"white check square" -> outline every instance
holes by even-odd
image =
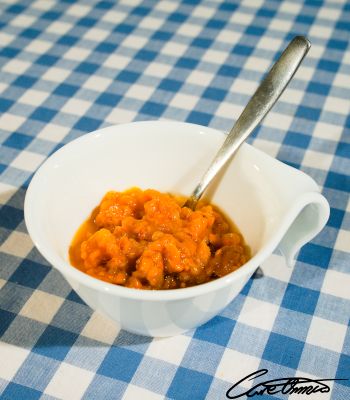
[[[57,67],[51,67],[43,74],[41,78],[45,80],[61,83],[71,74],[71,71]]]
[[[301,5],[299,4],[288,1],[283,1],[285,2],[282,2],[279,8],[279,12],[283,12],[297,15],[300,11],[301,9]]]
[[[347,326],[334,322],[321,318],[313,316],[309,329],[306,340],[307,343],[320,347],[325,348],[340,354],[344,343],[345,336],[347,331]]]
[[[91,50],[83,48],[80,48],[76,46],[71,48],[62,56],[66,59],[68,59],[76,61],[82,61],[86,59],[90,55],[91,51]]]
[[[91,339],[111,345],[114,341],[120,331],[120,327],[117,324],[101,314],[95,311],[91,316],[89,320],[84,327],[83,332],[82,330],[81,335],[85,336]]]
[[[350,231],[346,230],[340,229],[338,233],[338,234],[334,248],[345,252],[350,252]],[[349,290],[350,292],[350,287]]]
[[[63,298],[45,292],[40,290],[35,290],[32,295],[27,301],[22,308],[19,314],[28,318],[47,324],[49,324],[56,313],[63,303]]]
[[[339,98],[332,96],[328,96],[326,100],[324,105],[324,109],[331,112],[338,113],[342,114],[347,116],[350,112],[350,101],[349,99],[345,99]]]
[[[239,78],[236,78],[233,83],[230,89],[230,92],[234,94],[246,94],[250,96],[254,93],[258,85],[257,82],[247,80]]]
[[[46,157],[43,155],[36,153],[24,150],[11,162],[10,166],[23,170],[34,172],[45,159]]]
[[[108,67],[117,70],[122,70],[129,64],[131,60],[130,57],[122,56],[124,55],[111,54],[103,63],[103,67]]]
[[[216,112],[217,115],[224,118],[237,119],[242,111],[243,111],[243,107],[239,105],[231,103],[226,102],[222,102],[217,109]]]
[[[17,130],[26,120],[24,117],[7,113],[5,113],[0,116],[0,125],[1,129],[3,129],[9,132],[12,132]]]
[[[163,400],[164,396],[158,394],[143,388],[136,386],[132,384],[129,384],[126,390],[123,395],[122,400],[133,400],[137,399],[148,400]]]
[[[166,338],[154,338],[147,349],[145,354],[156,359],[162,360],[176,365],[180,365],[182,359],[190,343],[191,339],[192,338],[182,335],[175,336]]]
[[[350,300],[350,275],[345,273],[333,270],[327,270],[324,279],[321,291],[324,293]]]
[[[52,46],[52,44],[51,42],[38,39],[31,41],[25,49],[26,51],[38,54],[42,54],[47,52]]]
[[[67,14],[73,15],[77,17],[81,17],[87,14],[91,9],[91,7],[81,4],[76,3],[69,7],[67,11]]]
[[[126,123],[130,122],[134,120],[137,114],[135,111],[124,109],[122,107],[118,106],[119,107],[114,107],[110,113],[105,117],[105,121],[110,124],[115,124]]]
[[[325,139],[333,141],[338,142],[342,134],[343,127],[340,125],[336,125],[323,122],[317,122],[314,128],[313,132],[313,136],[321,139]]]
[[[31,65],[31,63],[30,62],[17,59],[12,59],[6,63],[3,67],[2,69],[3,71],[19,75],[23,74]]]
[[[34,106],[38,106],[42,104],[48,97],[49,93],[41,91],[34,89],[29,89],[25,91],[25,93],[17,100],[21,103],[28,104]]]
[[[13,26],[20,27],[23,29],[23,28],[31,26],[36,20],[36,18],[32,16],[28,15],[21,14],[11,20],[10,24]]]
[[[164,21],[162,18],[156,18],[148,16],[144,18],[143,18],[139,25],[139,28],[142,28],[156,30],[160,28],[163,25]]]
[[[109,35],[111,33],[107,30],[96,28],[90,28],[84,35],[84,39],[93,40],[91,41],[100,42],[104,41]]]
[[[64,105],[61,109],[61,111],[67,113],[75,115],[80,115],[78,116],[84,115],[91,106],[91,102],[75,98],[70,98]]]
[[[188,48],[189,47],[185,45],[180,43],[171,42],[167,42],[165,46],[161,49],[161,53],[172,56],[176,57],[180,57],[185,53]]]
[[[265,59],[252,56],[248,58],[248,59],[243,68],[254,71],[264,72],[268,71],[270,66],[271,66],[271,60],[267,60]]]
[[[312,26],[311,27],[309,31],[309,36],[311,39],[311,41],[313,37],[318,38],[326,39],[332,36],[333,30],[331,27],[323,26],[316,24]]]
[[[70,127],[66,127],[57,125],[55,124],[49,123],[44,126],[44,127],[40,132],[37,137],[41,139],[48,140],[50,141],[59,143],[68,133],[71,129]]]
[[[304,166],[313,168],[320,169],[327,171],[329,170],[332,164],[333,160],[333,155],[316,151],[310,150],[306,150],[304,156],[304,158],[302,164]]]
[[[97,76],[92,76],[87,79],[83,84],[83,88],[89,89],[100,92],[104,92],[111,84],[114,81],[111,79],[102,77],[95,75]]]
[[[159,78],[163,78],[167,76],[170,72],[172,70],[172,66],[166,64],[155,62],[151,62],[145,70],[144,73],[146,75],[155,76]]]
[[[251,326],[266,330],[271,331],[278,312],[279,307],[277,305],[260,300],[255,299],[251,297],[247,297],[244,303],[238,319],[239,322]]]
[[[52,22],[54,23],[49,24],[46,30],[48,32],[60,35],[64,35],[65,34],[71,29],[72,29],[73,25],[69,23],[58,21]]]
[[[179,28],[177,31],[177,34],[182,35],[189,37],[196,37],[199,35],[203,28],[199,25],[195,25],[190,23],[183,23]]]
[[[266,117],[263,122],[263,125],[269,127],[280,129],[286,132],[288,131],[293,121],[293,117],[288,115],[283,114],[271,111]]]
[[[155,7],[157,10],[162,11],[168,13],[175,11],[178,6],[179,5],[175,2],[170,1],[166,0],[162,0],[162,1],[157,3]]]
[[[1,247],[1,251],[5,253],[13,255],[18,257],[25,258],[28,254],[33,248],[33,243],[28,234],[16,231],[13,231],[4,242]]]
[[[30,352],[29,350],[0,341],[0,360],[3,360],[0,363],[0,378],[1,378],[7,381],[12,381],[13,378],[18,370],[19,369]]]
[[[254,143],[254,147],[255,147],[274,158],[276,158],[280,149],[280,144],[275,142],[259,138],[255,138]],[[268,270],[270,270],[269,267]]]
[[[194,70],[189,75],[186,80],[187,83],[195,84],[201,86],[208,86],[212,80],[214,76],[212,73],[202,71]]]
[[[80,400],[89,385],[94,377],[94,373],[63,362],[62,362],[59,367],[52,379],[46,388],[44,392],[49,395],[63,399]]]
[[[12,42],[12,41],[15,37],[15,35],[10,35],[9,33],[1,32],[0,33],[0,40],[1,46],[6,46]]]
[[[254,18],[254,17],[253,13],[247,13],[239,12],[240,11],[233,13],[230,19],[231,22],[240,24],[249,25],[252,21]]]
[[[103,15],[102,19],[103,21],[108,22],[115,24],[119,23],[124,20],[127,15],[126,13],[119,11],[110,10]]]
[[[233,31],[231,30],[221,30],[219,34],[217,35],[216,40],[217,42],[221,42],[230,44],[232,46],[236,44],[241,38],[242,37],[242,33]]]
[[[153,93],[154,93],[154,89],[153,87],[136,84],[133,84],[127,92],[125,96],[129,98],[132,98],[144,101],[144,100],[148,100]]]
[[[221,359],[216,371],[215,376],[220,379],[230,382],[232,385],[251,373],[258,370],[260,362],[259,358],[239,352],[229,348],[226,348]],[[253,382],[248,380],[241,384],[245,388],[250,388]]]
[[[196,7],[195,8],[192,12],[192,17],[197,17],[201,18],[210,19],[213,15],[215,12],[215,8],[207,7],[203,5],[200,5]]]
[[[0,182],[0,204],[6,204],[11,197],[18,191],[18,187],[5,183]]]
[[[227,52],[208,49],[204,54],[202,57],[202,61],[218,64],[222,65],[225,61],[227,57]]]
[[[193,109],[198,102],[198,97],[196,96],[191,95],[183,93],[176,93],[172,100],[171,99],[170,106],[188,110]]]
[[[130,35],[126,37],[122,43],[122,47],[123,46],[134,49],[139,49],[143,48],[146,44],[148,40],[148,38],[143,37],[134,35]]]

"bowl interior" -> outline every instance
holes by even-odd
[[[68,247],[77,229],[109,189],[120,191],[136,186],[143,189],[152,188],[162,191],[189,195],[209,165],[213,157],[225,138],[224,134],[212,129],[191,124],[164,122],[139,122],[106,128],[84,136],[63,147],[46,161],[38,171],[31,182],[26,201],[26,220],[35,243],[45,256],[54,254],[64,261],[68,262]],[[279,212],[278,202],[273,197],[271,189],[256,163],[254,148],[245,144],[207,195],[234,221],[245,237],[254,255],[263,245],[267,232],[271,230]]]

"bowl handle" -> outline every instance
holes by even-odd
[[[324,196],[317,192],[308,192],[299,197],[289,214],[289,218],[293,215],[294,219],[277,247],[285,258],[287,265],[291,267],[294,265],[296,255],[304,244],[305,244],[314,238],[325,226],[328,220],[330,212],[330,208],[328,202]]]

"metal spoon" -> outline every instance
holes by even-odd
[[[199,199],[218,173],[237,151],[241,145],[253,131],[271,109],[291,80],[311,46],[310,42],[304,36],[296,36],[284,51],[278,60],[273,66],[248,103],[232,128],[208,169],[184,206],[194,210]]]

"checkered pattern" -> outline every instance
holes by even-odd
[[[344,0],[242,0],[181,0],[120,0],[35,0],[0,0],[0,355],[0,398],[5,399],[224,399],[229,387],[249,373],[267,367],[270,379],[288,376],[349,379],[331,385],[331,394],[311,395],[310,399],[350,399],[350,393],[350,174],[350,4]],[[251,139],[255,146],[275,157],[308,173],[317,181],[331,205],[331,218],[322,233],[301,250],[295,269],[287,269],[281,257],[274,255],[262,265],[263,276],[256,274],[232,303],[218,316],[197,330],[164,340],[141,337],[120,330],[114,323],[91,311],[37,252],[27,234],[23,219],[23,202],[27,185],[34,171],[54,151],[74,138],[107,125],[144,119],[170,119],[208,125],[225,131],[229,129],[268,68],[290,39],[297,34],[307,35],[314,45],[291,85]]]

